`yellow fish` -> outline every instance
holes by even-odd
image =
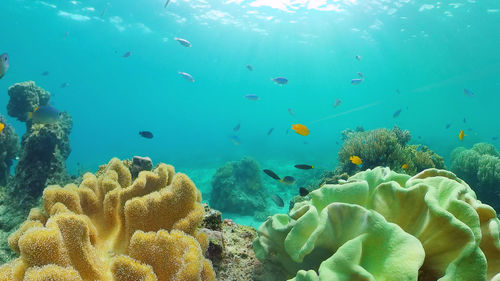
[[[354,156],[350,156],[349,159],[353,164],[358,165],[362,164],[362,161],[360,157],[356,156],[352,155]]]
[[[401,167],[402,169],[407,170],[409,168],[408,164],[403,164]]]
[[[2,132],[5,127],[5,124],[1,123],[0,124],[0,132]]]
[[[458,136],[461,141],[463,140],[464,136],[467,136],[465,135],[463,130],[460,130],[460,132]]]
[[[292,129],[296,131],[296,133],[303,136],[307,136],[309,134],[309,130],[308,129],[305,125],[299,124],[293,124],[292,127]]]

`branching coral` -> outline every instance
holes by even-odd
[[[500,242],[499,237],[500,223],[493,208],[477,200],[474,193],[466,183],[447,170],[428,169],[412,177],[381,167],[361,172],[338,184],[326,185],[310,193],[310,200],[297,203],[288,215],[275,215],[267,220],[258,230],[259,237],[253,242],[256,256],[263,261],[277,264],[290,277],[296,275],[295,280],[417,280],[421,281],[440,280],[495,280],[500,272]]]
[[[451,170],[460,177],[467,181],[478,194],[478,197],[485,202],[492,205],[496,210],[500,210],[500,160],[499,153],[493,145],[485,143],[477,143],[469,150],[462,147],[456,148],[451,155]]]
[[[339,165],[335,174],[347,173],[351,175],[361,170],[370,169],[380,166],[388,167],[396,171],[404,172],[408,174],[413,175],[427,168],[444,168],[444,159],[425,146],[419,145],[406,145],[411,137],[409,132],[401,130],[399,127],[394,127],[391,131],[387,129],[378,129],[370,131],[360,131],[343,133],[344,144],[338,155]],[[358,166],[352,163],[349,158],[354,155],[360,157],[363,163]],[[407,167],[403,168],[406,163]]]
[[[71,184],[62,188],[58,186],[48,186],[43,193],[43,210],[32,209],[27,221],[9,238],[9,244],[13,250],[20,254],[20,258],[0,267],[0,280],[61,280],[58,276],[74,276],[74,280],[216,280],[210,262],[202,256],[207,244],[206,235],[198,232],[197,228],[203,217],[203,208],[200,203],[201,195],[193,183],[185,174],[175,173],[173,166],[159,164],[153,172],[142,171],[132,184],[131,175],[127,167],[117,159],[112,159],[109,164],[101,169],[96,176],[89,173],[85,174],[79,187]],[[43,279],[38,276],[48,276]]]

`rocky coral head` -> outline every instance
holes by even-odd
[[[0,185],[6,185],[10,172],[10,167],[12,166],[13,162],[17,155],[19,147],[18,146],[18,135],[16,134],[14,129],[11,125],[7,124],[7,120],[4,116],[0,115],[0,123],[4,124],[4,128],[0,133]]]
[[[10,96],[9,102],[7,105],[8,115],[16,118],[22,122],[26,122],[28,119],[28,113],[33,111],[36,107],[47,105],[50,97],[50,93],[42,88],[35,85],[35,82],[31,81],[25,81],[27,82],[17,83],[9,87],[8,92],[9,98]]]

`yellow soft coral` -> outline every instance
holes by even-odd
[[[197,229],[203,217],[203,208],[201,204],[201,195],[191,180],[184,174],[176,173],[172,166],[161,164],[152,172],[146,171],[140,172],[136,180],[131,184],[130,170],[116,157],[98,171],[97,176],[89,173],[85,174],[80,185],[50,186],[45,189],[43,195],[43,211],[35,208],[31,211],[27,221],[9,238],[9,245],[15,251],[20,254],[20,258],[0,267],[0,280],[63,280],[61,276],[67,276],[69,280],[205,280],[216,280],[210,261],[204,258],[203,253],[207,245],[206,236],[199,233]]]

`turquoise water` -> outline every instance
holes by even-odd
[[[205,0],[173,1],[164,9],[164,1],[37,1],[2,0],[0,53],[7,52],[10,58],[10,70],[0,81],[0,113],[6,116],[7,88],[14,83],[31,80],[52,93],[51,102],[53,106],[72,115],[74,123],[71,139],[72,152],[67,162],[69,172],[76,173],[78,165],[93,171],[112,157],[129,158],[135,155],[148,155],[155,161],[170,163],[193,177],[204,194],[209,194],[210,178],[217,167],[230,160],[238,160],[245,155],[253,156],[262,166],[284,171],[295,163],[303,162],[334,169],[341,142],[340,131],[360,125],[368,129],[397,125],[412,132],[413,142],[425,144],[448,160],[452,149],[484,141],[499,145],[499,131],[500,57],[500,3],[496,1],[457,1],[453,3],[412,1],[231,0],[227,1]],[[312,133],[305,137],[288,130],[295,123],[305,124]],[[282,86],[272,83],[271,77],[287,77],[290,83]],[[178,76],[178,70],[192,74],[196,82],[191,83]],[[350,80],[358,77],[356,72],[363,72],[365,79],[360,85],[351,85]],[[25,131],[24,124],[9,118],[19,135]],[[190,48],[182,47],[173,37],[185,38],[193,44]],[[155,135],[153,139],[141,138],[137,133],[147,129]],[[254,93],[261,98],[253,102],[243,97]],[[237,134],[241,144],[236,146],[229,137]],[[461,129],[467,134],[462,142],[457,136]],[[463,87],[475,93],[473,98],[464,94]],[[242,128],[235,134],[232,128],[239,123]],[[343,100],[339,107],[332,106],[336,99]],[[393,119],[393,113],[400,109],[400,116]],[[247,63],[255,67],[252,72],[246,68]],[[123,54],[130,51],[132,56],[124,58]],[[61,83],[69,83],[69,87],[61,88]],[[266,135],[270,128],[275,128],[271,135]],[[294,116],[289,115],[288,108],[293,109]]]

